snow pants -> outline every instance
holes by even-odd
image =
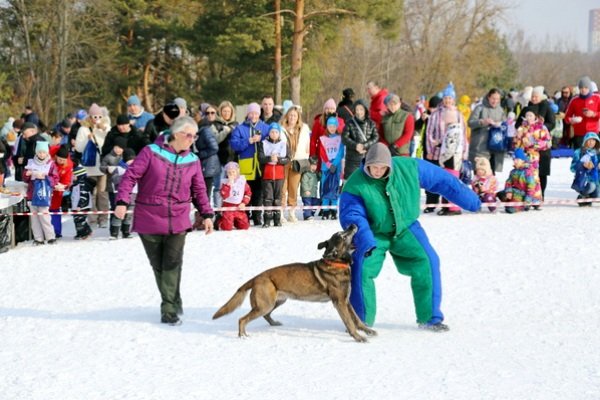
[[[231,231],[234,227],[237,229],[244,230],[249,229],[250,223],[247,215],[245,211],[223,211],[218,221],[218,230]]]
[[[147,256],[153,269],[154,274],[157,286],[161,296],[161,315],[179,313],[182,309],[182,302],[180,292],[180,286],[183,258],[184,245],[187,232],[183,232],[178,234],[161,235],[143,234],[139,235],[142,241]]]
[[[352,279],[351,302],[358,316],[370,327],[374,324],[376,313],[376,294],[375,281],[381,270],[387,253],[389,252],[398,272],[411,278],[411,286],[416,314],[418,323],[435,323],[443,321],[444,317],[440,309],[442,292],[439,264],[439,257],[431,245],[425,232],[417,220],[408,229],[396,236],[381,234],[374,235],[378,245],[369,257],[358,259],[357,252],[354,253],[354,265],[362,263],[362,268],[352,268]]]

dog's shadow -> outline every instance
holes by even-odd
[[[307,337],[320,338],[329,340],[333,337],[338,337],[342,339],[347,339],[352,342],[355,341],[348,334],[342,321],[334,315],[332,318],[322,317],[306,317],[279,312],[272,318],[282,324],[278,326],[272,326],[262,317],[252,321],[246,327],[247,334],[251,337],[256,335],[269,334],[274,334],[291,337]],[[238,337],[238,319],[251,310],[248,308],[240,308],[235,313],[216,320],[201,320],[202,324],[208,322],[208,330],[212,333],[217,333],[221,335]],[[416,329],[414,325],[408,325],[389,323],[380,323],[373,329],[410,331]],[[361,335],[365,335],[364,332],[359,331]]]

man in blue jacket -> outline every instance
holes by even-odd
[[[256,103],[250,103],[247,108],[247,117],[245,121],[234,129],[231,135],[230,142],[230,146],[239,158],[240,172],[244,176],[252,191],[251,206],[262,206],[262,194],[261,185],[262,185],[260,164],[258,161],[258,154],[257,147],[260,142],[268,137],[269,127],[266,123],[260,120],[261,107]],[[258,211],[252,211],[252,218],[254,226],[262,226],[262,212]]]

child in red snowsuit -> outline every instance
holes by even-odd
[[[221,185],[220,192],[223,200],[222,207],[237,207],[239,210],[229,211],[223,211],[221,217],[217,223],[217,229],[222,230],[232,230],[234,227],[238,229],[245,230],[249,228],[249,221],[248,216],[245,211],[245,206],[249,204],[251,200],[251,190],[244,176],[240,175],[240,170],[239,165],[235,162],[229,162],[224,167],[227,180],[223,180]]]

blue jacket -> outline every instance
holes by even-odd
[[[250,136],[255,132],[259,132],[261,135],[261,141],[266,139],[268,137],[269,127],[267,124],[260,120],[256,124],[253,128],[247,119],[235,128],[232,133],[230,139],[230,145],[232,149],[238,156],[238,160],[253,158],[256,152],[257,147],[256,143],[252,144],[249,143]]]
[[[134,121],[134,122],[133,126],[140,130],[144,130],[148,122],[154,119],[155,117],[154,115],[146,111],[143,111],[140,115],[136,116],[132,115],[133,114],[128,114],[129,119]]]
[[[598,183],[599,179],[598,166],[599,162],[598,153],[600,145],[600,137],[595,132],[588,132],[584,137],[582,147],[574,151],[573,157],[570,168],[572,172],[576,173],[579,170],[583,169],[585,173],[592,182]],[[580,159],[586,155],[589,157],[591,162],[594,164],[594,168],[590,170],[584,169]],[[596,140],[596,146],[590,149],[585,149],[585,143],[590,139]]]
[[[210,126],[203,126],[198,133],[198,137],[195,142],[195,147],[194,151],[200,159],[202,168],[203,176],[206,178],[217,176],[220,172],[220,162],[218,156],[219,145],[215,136],[212,132]]]

